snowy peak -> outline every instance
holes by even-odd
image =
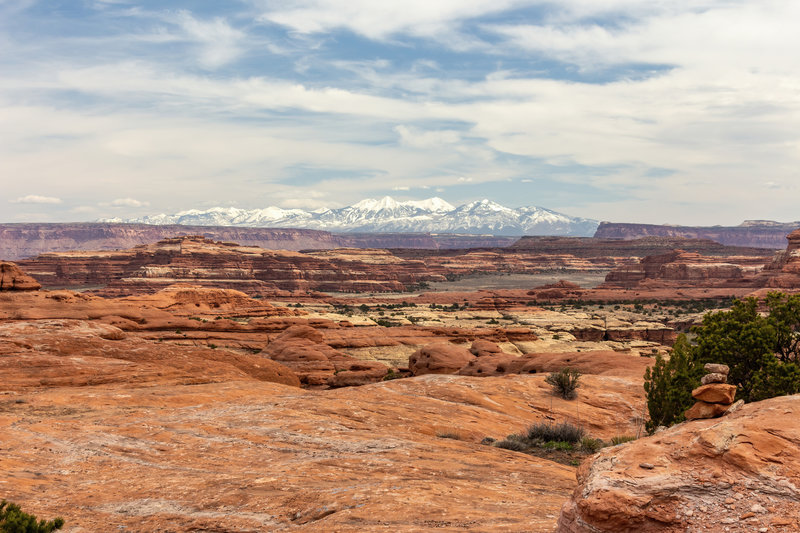
[[[206,210],[191,209],[172,215],[163,214],[126,220],[130,222],[161,225],[170,224],[256,227],[284,227],[316,229],[337,232],[457,233],[462,234],[592,236],[598,225],[598,221],[573,217],[535,206],[512,209],[487,199],[476,201],[456,207],[438,197],[415,201],[399,201],[387,196],[380,199],[366,199],[344,208],[309,211],[271,207],[249,210],[230,207],[217,207]]]

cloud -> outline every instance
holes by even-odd
[[[391,188],[393,189],[391,190],[398,191],[409,191],[411,187],[407,186],[395,186]]]
[[[231,62],[239,57],[243,52],[242,43],[246,37],[244,32],[231,26],[223,17],[215,17],[210,20],[201,20],[193,16],[189,11],[181,10],[175,15],[174,20],[183,31],[186,38],[200,45],[200,62],[202,66],[211,69],[215,69]]]
[[[497,0],[490,2],[479,0],[437,0],[433,2],[426,0],[384,0],[377,2],[370,0],[303,0],[290,3],[291,7],[283,7],[273,8],[269,4],[259,19],[288,27],[299,33],[321,33],[343,28],[372,39],[385,39],[400,33],[431,37],[451,33],[452,26],[464,20],[503,11],[529,2],[517,0]]]
[[[120,198],[113,200],[109,206],[118,208],[123,207],[133,207],[135,208],[148,206],[150,202],[145,202],[141,201],[131,198]]]
[[[54,197],[35,195],[26,195],[28,196],[19,197],[13,200],[10,200],[11,203],[24,204],[61,204],[62,202],[61,198]]]

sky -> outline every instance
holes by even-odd
[[[541,206],[571,215],[606,221],[695,225],[735,225],[747,219],[798,221],[800,188],[800,3],[795,0],[379,0],[195,0],[191,1],[77,0],[0,0],[0,222],[88,221],[106,217],[133,217],[217,206],[306,208],[340,207],[387,195],[403,201],[440,197],[455,205],[487,197],[508,207]]]

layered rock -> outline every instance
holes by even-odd
[[[800,529],[800,456],[792,452],[800,441],[800,428],[796,421],[800,411],[800,396],[786,396],[745,405],[733,414],[717,419],[688,422],[624,445],[605,449],[582,465],[578,472],[578,486],[562,510],[557,529],[557,533],[643,532],[672,533],[703,530],[736,532],[765,531],[791,532]]]
[[[788,242],[785,250],[776,254],[772,261],[766,265],[756,280],[756,286],[763,287],[769,289],[800,289],[800,230],[795,230],[788,234],[786,238]]]
[[[656,286],[671,287],[754,287],[756,274],[760,271],[766,259],[765,257],[748,257],[740,256],[726,257],[724,262],[715,257],[703,256],[699,254],[682,250],[675,250],[668,253],[644,257],[637,264],[620,267],[610,272],[601,288],[624,288],[645,287],[652,288]]]
[[[628,240],[649,237],[697,239],[708,239],[725,245],[736,246],[781,249],[784,245],[784,237],[787,233],[800,226],[800,222],[782,223],[767,221],[748,221],[739,226],[733,227],[716,226],[712,227],[698,227],[601,222],[595,234],[595,238]]]
[[[25,291],[38,290],[42,287],[37,281],[22,271],[16,264],[9,262],[0,262],[0,291]]]
[[[97,293],[107,296],[122,296],[151,293],[175,283],[187,283],[245,291],[252,295],[273,295],[280,291],[375,291],[380,292],[405,290],[407,286],[426,281],[444,280],[444,276],[427,272],[424,264],[403,261],[383,250],[342,250],[336,253],[305,253],[269,250],[226,242],[216,242],[201,236],[185,236],[161,240],[156,244],[139,246],[132,249],[112,252],[70,252],[46,254],[22,263],[43,285],[68,287],[105,286]]]
[[[352,386],[381,381],[388,372],[388,366],[376,361],[361,361],[336,350],[323,342],[323,335],[313,327],[300,325],[289,327],[266,346],[261,353],[273,360],[281,363],[291,369],[299,378],[302,384],[309,387],[319,387],[324,386],[333,387]]]

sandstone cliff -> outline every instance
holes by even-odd
[[[786,234],[800,226],[800,222],[782,223],[763,221],[751,221],[735,227],[724,227],[720,226],[704,227],[601,222],[594,236],[595,238],[610,239],[638,239],[651,236],[660,237],[699,239],[709,239],[725,245],[749,247],[779,249],[784,247]]]

